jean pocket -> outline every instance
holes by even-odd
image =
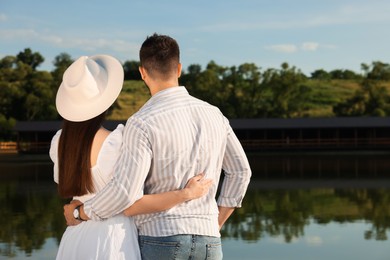
[[[206,259],[215,260],[220,260],[223,258],[222,247],[221,242],[217,242],[213,243],[208,243],[207,246],[207,252]]]
[[[151,239],[141,239],[140,242],[140,246],[142,259],[146,260],[167,259],[176,259],[176,256],[178,251],[180,247],[180,243],[179,242],[169,241],[158,241]]]

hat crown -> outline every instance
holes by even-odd
[[[59,114],[66,120],[77,122],[88,120],[99,115],[105,111],[115,102],[121,91],[124,80],[124,72],[121,63],[113,57],[108,55],[95,55],[93,56],[82,56],[73,62],[64,73],[62,82],[57,92],[56,99],[56,107]]]
[[[82,56],[73,63],[65,72],[63,76],[63,82],[64,90],[66,91],[73,102],[84,102],[87,100],[93,99],[97,97],[103,93],[107,84],[107,71],[97,62],[93,59],[91,59],[86,56]]]

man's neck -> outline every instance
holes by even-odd
[[[152,96],[157,93],[161,91],[169,88],[178,87],[179,85],[177,80],[173,81],[156,82],[156,83],[151,85],[149,88]]]

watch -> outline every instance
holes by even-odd
[[[80,217],[80,206],[82,205],[77,206],[74,210],[73,213],[74,218],[81,221],[85,221]]]

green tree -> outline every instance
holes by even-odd
[[[334,79],[346,80],[361,79],[362,77],[354,72],[350,70],[335,69],[337,70],[333,70],[329,73],[331,78]]]
[[[142,80],[141,75],[139,71],[140,62],[136,61],[127,61],[123,64],[124,72],[124,79],[127,80]]]
[[[54,69],[51,73],[53,80],[53,85],[52,83],[53,90],[57,90],[60,85],[61,84],[63,75],[65,71],[73,62],[74,61],[69,54],[65,53],[61,53],[55,57],[53,61]]]
[[[188,69],[188,73],[189,75],[193,75],[195,76],[200,74],[202,69],[201,66],[202,65],[196,64],[191,64],[193,65],[189,65],[187,71]]]
[[[21,76],[17,72],[15,68],[16,64],[16,57],[12,56],[6,56],[0,60],[0,90],[1,88],[0,95],[0,112],[7,120],[11,116],[13,108],[12,107],[14,100],[20,97],[21,93],[19,88],[18,79]]]
[[[229,118],[246,117],[254,117],[257,113],[258,99],[260,94],[259,89],[260,73],[257,67],[253,64],[243,64],[237,68],[234,66],[229,68],[221,66],[212,61],[207,66],[206,71],[201,71],[200,65],[192,65],[188,67],[188,73],[184,73],[179,81],[189,89],[193,95],[219,107],[222,112]]]
[[[372,66],[362,64],[362,69],[364,72],[364,78],[360,84],[360,89],[356,91],[352,97],[333,106],[333,110],[336,116],[385,116],[390,115],[390,96],[387,91],[387,90],[382,84],[383,80],[390,76],[390,65],[379,62],[373,62]]]
[[[333,106],[333,111],[336,116],[350,116],[352,117],[361,116],[365,114],[365,110],[366,98],[364,92],[361,90],[357,90],[359,91],[356,91],[354,96],[348,99]]]
[[[29,49],[25,49],[24,51],[19,53],[16,57],[10,56],[3,58],[0,62],[0,86],[1,90],[0,95],[0,112],[4,121],[11,122],[14,120],[35,120],[52,119],[56,114],[54,104],[53,91],[51,87],[52,81],[52,77],[50,73],[46,71],[39,71],[35,70],[43,60],[42,56],[37,52],[33,52]]]
[[[331,79],[331,75],[326,71],[322,69],[318,69],[320,70],[315,70],[315,71],[311,73],[311,77],[312,79],[325,80],[329,80]]]
[[[224,114],[229,118],[281,117],[286,117],[301,116],[308,107],[306,101],[310,94],[310,89],[304,85],[306,78],[303,74],[294,67],[290,68],[287,63],[282,64],[282,69],[278,70],[273,69],[269,69],[262,73],[258,67],[252,63],[245,63],[237,67],[234,66],[230,68],[219,66],[212,60],[207,66],[206,70],[202,71],[200,65],[193,65],[188,68],[188,72],[181,77],[181,83],[186,86],[193,95],[219,107]]]
[[[263,79],[261,84],[264,88],[269,90],[270,95],[268,103],[269,105],[269,111],[267,111],[267,117],[292,118],[290,117],[302,116],[304,111],[308,109],[307,100],[311,94],[311,90],[304,84],[306,79],[305,75],[294,67],[290,68],[287,63],[283,63],[280,70],[272,69],[267,69],[263,74]]]
[[[220,96],[222,93],[219,92],[222,87],[221,81],[225,68],[219,66],[212,60],[207,66],[206,70],[200,72],[200,65],[192,65],[188,67],[188,73],[184,73],[180,78],[180,83],[186,86],[191,93],[191,94],[212,104],[217,106],[221,103]]]
[[[259,68],[253,63],[244,63],[237,68],[235,67],[231,67],[228,74],[224,79],[223,85],[230,86],[229,91],[228,99],[227,100],[234,110],[234,117],[239,118],[251,118],[263,115],[264,105],[264,96],[265,96],[260,84],[261,78],[261,73]]]
[[[390,64],[381,62],[379,61],[375,61],[370,65],[364,64],[361,64],[361,67],[365,74],[365,78],[372,80],[390,80]]]
[[[52,88],[52,77],[50,73],[46,71],[40,71],[32,74],[29,80],[26,81],[23,87],[25,92],[24,104],[24,119],[29,121],[38,120],[48,120],[56,118],[57,113],[55,106],[54,98],[56,93]]]
[[[28,65],[34,70],[42,63],[44,62],[44,58],[43,57],[40,53],[36,52],[31,52],[33,51],[29,48],[26,48],[15,57],[18,59],[16,60]]]
[[[390,97],[385,87],[378,85],[378,82],[371,80],[366,79],[361,83],[361,88],[355,92],[355,95],[345,101],[335,105],[333,108],[333,110],[336,116],[383,116],[390,115]]]

